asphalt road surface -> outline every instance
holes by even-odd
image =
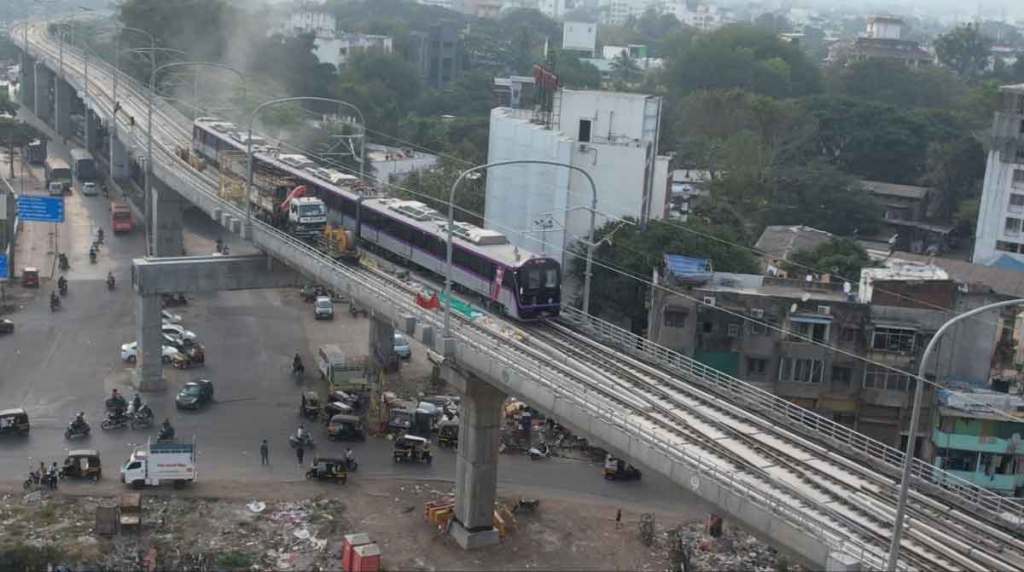
[[[155,436],[157,429],[101,431],[104,399],[115,387],[130,397],[133,368],[119,359],[120,344],[134,340],[134,301],[130,287],[130,260],[144,252],[143,232],[114,236],[109,227],[108,200],[102,196],[84,197],[75,191],[67,200],[67,221],[56,236],[62,250],[70,253],[69,292],[60,311],[50,312],[47,299],[56,282],[46,278],[38,292],[9,287],[8,294],[21,308],[11,316],[17,323],[16,334],[0,337],[0,408],[23,407],[30,413],[32,429],[28,437],[0,437],[0,481],[19,481],[40,462],[61,461],[69,448],[92,448],[100,451],[107,479],[117,479],[117,469],[134,447]],[[171,309],[182,315],[185,327],[196,332],[207,350],[206,366],[182,372],[166,366],[167,392],[142,396],[155,412],[157,421],[170,417],[179,438],[196,438],[200,452],[198,489],[204,479],[259,481],[300,480],[304,474],[286,440],[298,425],[299,386],[289,377],[290,357],[301,350],[308,369],[312,369],[314,348],[328,340],[350,347],[367,347],[368,320],[353,319],[343,312],[334,322],[316,322],[295,290],[257,290],[197,296],[187,306]],[[663,478],[647,473],[641,482],[609,482],[602,478],[600,465],[554,458],[535,462],[524,455],[502,455],[499,466],[499,482],[564,495],[580,494],[674,510],[699,501]],[[455,453],[436,448],[432,465],[393,464],[390,441],[373,437],[362,443],[329,443],[321,425],[310,424],[317,446],[307,457],[317,453],[341,455],[350,446],[361,464],[356,478],[400,476],[451,480],[455,471]],[[174,393],[187,381],[201,376],[215,381],[215,402],[200,412],[177,412],[174,407]],[[21,264],[52,264],[53,226],[30,228],[28,222],[19,249],[25,251]],[[190,252],[211,251],[220,230],[202,215],[189,213],[186,249]],[[80,410],[92,427],[92,436],[72,442],[62,436],[67,423]],[[88,263],[88,249],[97,227],[105,228],[105,241],[96,264]],[[260,467],[258,445],[264,437],[270,441],[271,466]],[[118,278],[118,287],[110,292],[103,281],[109,269]],[[413,344],[414,360],[422,360],[423,349]],[[51,142],[51,152],[63,152],[57,140]],[[313,389],[315,381],[308,371],[305,385]],[[232,252],[241,253],[243,245],[233,246]]]

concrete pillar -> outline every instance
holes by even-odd
[[[153,255],[157,257],[176,257],[184,255],[183,236],[183,212],[188,203],[175,191],[163,184],[155,184],[153,188],[154,196],[151,204],[153,205],[152,221],[155,231],[152,235],[153,245]]]
[[[25,52],[21,52],[20,67],[20,98],[22,105],[34,112],[35,108],[35,60],[29,56]]]
[[[98,147],[97,131],[99,126],[99,119],[87,106],[84,111],[85,122],[84,129],[84,136],[86,148],[91,154],[94,150],[94,147]]]
[[[113,127],[109,130],[110,134],[110,148],[111,152],[110,161],[110,167],[111,177],[115,180],[122,180],[130,178],[130,157],[127,150],[117,137],[116,131]]]
[[[74,136],[73,127],[70,120],[72,105],[73,89],[67,82],[60,78],[56,78],[55,83],[55,116],[54,128],[58,135],[68,138]]]
[[[135,375],[136,387],[141,391],[159,391],[164,389],[165,385],[162,374],[161,295],[136,295],[136,339],[139,343]]]
[[[50,94],[51,84],[54,78],[53,73],[41,62],[36,61],[34,65],[34,100],[33,109],[36,116],[45,123],[49,123],[52,118],[52,110],[50,98]]]
[[[371,315],[370,334],[370,354],[376,362],[378,368],[385,371],[395,371],[398,367],[398,358],[394,351],[394,325],[388,320],[379,319],[375,314]]]
[[[456,542],[466,550],[497,544],[499,540],[498,532],[493,526],[493,514],[496,497],[498,452],[500,440],[501,412],[506,394],[476,378],[450,374],[451,370],[445,368],[446,380],[463,392],[459,433],[459,446],[457,451],[455,516],[452,524],[451,533]]]

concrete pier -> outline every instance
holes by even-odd
[[[34,113],[35,111],[35,80],[36,72],[35,70],[36,60],[25,53],[21,51],[20,62],[20,103]]]
[[[36,61],[33,68],[34,78],[33,109],[38,118],[45,123],[50,123],[53,116],[52,112],[50,91],[54,78],[54,74],[42,62]]]
[[[154,198],[152,198],[153,214],[147,213],[147,217],[152,217],[151,221],[155,230],[151,235],[153,242],[152,254],[157,257],[179,257],[184,255],[183,234],[183,213],[188,204],[176,191],[161,183],[157,182],[153,185]]]

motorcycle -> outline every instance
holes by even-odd
[[[40,487],[42,479],[40,474],[36,471],[31,471],[26,479],[23,484],[23,488],[27,490]]]
[[[105,430],[109,430],[122,429],[128,427],[130,421],[128,415],[122,415],[118,416],[113,414],[108,414],[107,418],[101,422],[101,428]]]
[[[154,415],[148,405],[144,405],[137,411],[129,413],[130,419],[130,425],[132,429],[143,429],[151,427],[153,423],[153,419]]]
[[[166,426],[162,426],[158,436],[158,441],[169,441],[174,439],[175,433],[173,427],[164,425]]]
[[[77,425],[73,420],[67,427],[64,434],[65,438],[69,440],[78,437],[85,437],[89,436],[91,429],[89,425],[84,421]]]
[[[533,461],[550,457],[551,455],[550,450],[547,444],[542,443],[537,446],[529,448],[528,452],[529,458]]]
[[[59,297],[57,297],[56,293],[51,293],[50,306],[51,312],[55,312],[56,310],[60,308],[61,304]]]
[[[162,303],[164,307],[171,307],[178,306],[187,305],[188,301],[183,294],[162,294]]]
[[[118,394],[116,397],[114,396],[107,398],[105,402],[105,406],[108,411],[121,410],[126,410],[128,405],[127,401],[122,395]]]
[[[296,448],[300,446],[300,445],[304,448],[313,448],[315,445],[311,436],[310,432],[304,432],[301,441],[295,434],[289,435],[289,443],[292,448]]]
[[[99,244],[103,244],[104,238],[104,232],[102,228],[98,228],[100,229],[97,229],[97,241],[95,241]]]
[[[94,264],[96,263],[97,259],[97,253],[95,248],[94,247],[90,249],[89,254],[90,262]]]

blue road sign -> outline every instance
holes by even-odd
[[[37,222],[59,223],[64,222],[65,218],[63,197],[51,197],[28,195],[20,195],[17,200],[18,206],[18,216],[22,221]]]
[[[9,278],[9,267],[8,256],[5,254],[0,254],[0,280],[5,280]]]

